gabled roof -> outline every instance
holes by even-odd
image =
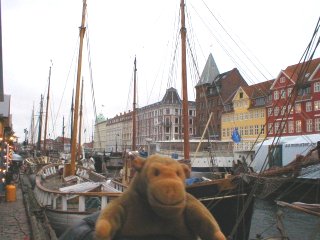
[[[285,74],[295,82],[299,79],[297,78],[300,77],[300,80],[303,80],[303,82],[307,81],[311,75],[313,73],[320,63],[320,58],[316,58],[318,59],[315,59],[304,62],[290,66],[287,67],[284,71]],[[300,76],[298,76],[302,74],[303,72],[304,76]],[[305,78],[303,79],[301,79],[301,77]]]
[[[281,75],[282,74],[286,75],[288,79],[294,83],[300,78],[299,80],[303,83],[309,80],[319,65],[320,63],[320,58],[316,58],[318,59],[314,59],[304,62],[289,66],[284,70],[281,70],[281,71],[271,87],[272,88],[274,87],[277,81]],[[301,76],[302,73],[305,76]]]
[[[217,66],[213,57],[211,53],[210,53],[205,66],[202,73],[199,81],[196,86],[202,85],[204,84],[208,84],[212,83],[215,78],[220,74]]]
[[[161,99],[161,103],[166,104],[177,104],[181,103],[181,100],[178,94],[176,89],[172,87],[168,89],[167,89],[165,94],[162,100]]]
[[[258,83],[253,85],[247,86],[243,86],[242,88],[243,90],[247,95],[250,99],[253,99],[265,96],[267,96],[269,91],[270,91],[270,88],[274,81],[274,79],[272,80],[270,80]]]

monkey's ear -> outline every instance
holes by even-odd
[[[138,156],[134,158],[133,162],[133,166],[136,171],[140,172],[144,165],[146,161],[144,158]]]

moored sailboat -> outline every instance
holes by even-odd
[[[80,221],[85,216],[97,211],[106,205],[114,198],[119,196],[123,190],[123,186],[119,185],[115,187],[112,182],[102,175],[97,173],[92,169],[81,166],[79,162],[80,158],[79,150],[80,148],[80,136],[78,139],[78,129],[81,129],[81,121],[77,118],[82,115],[80,108],[80,82],[81,76],[82,54],[83,40],[85,32],[86,0],[83,1],[82,20],[80,30],[80,38],[76,88],[75,100],[73,118],[71,152],[71,159],[52,159],[48,156],[44,156],[37,158],[27,158],[26,162],[35,173],[35,180],[34,193],[39,205],[44,208],[49,221],[57,236],[61,235],[66,229]]]

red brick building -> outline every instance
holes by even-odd
[[[206,64],[202,73],[199,81],[196,86],[196,132],[198,136],[202,135],[206,125],[209,118],[210,113],[213,112],[212,118],[210,122],[208,131],[211,136],[218,140],[222,139],[221,138],[221,118],[224,107],[225,102],[235,93],[240,86],[248,86],[247,82],[244,79],[241,75],[239,71],[235,68],[227,72],[220,73],[214,60],[212,54],[210,54],[207,60]]]

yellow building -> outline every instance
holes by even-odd
[[[253,150],[254,143],[261,142],[266,136],[266,131],[265,127],[266,119],[266,110],[265,106],[268,99],[269,91],[273,80],[268,81],[245,87],[239,87],[236,91],[225,104],[222,116],[221,131],[222,141],[229,141],[234,143],[233,151],[235,160],[241,160],[248,159],[249,163],[253,158],[254,151]],[[237,143],[232,140],[232,134],[236,128],[240,136],[240,142]]]

